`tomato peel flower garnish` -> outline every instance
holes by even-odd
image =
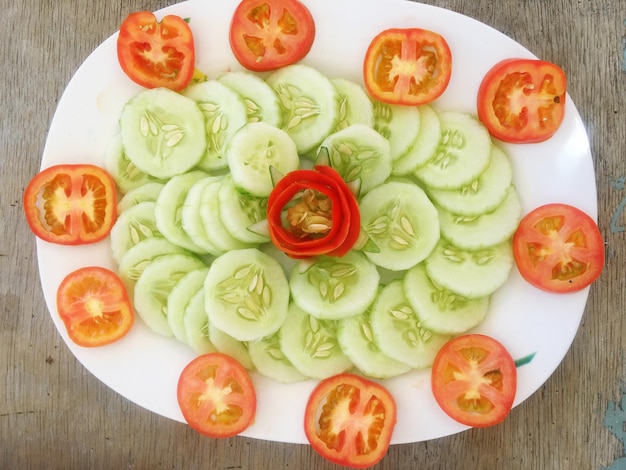
[[[322,255],[342,257],[352,248],[359,237],[360,229],[360,214],[358,204],[354,195],[336,170],[324,165],[320,165],[311,170],[304,169],[292,171],[283,177],[274,187],[268,199],[267,217],[270,237],[276,247],[291,257],[299,259]]]

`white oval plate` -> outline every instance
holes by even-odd
[[[400,0],[304,0],[316,20],[317,33],[313,47],[303,62],[313,66],[330,76],[339,76],[362,82],[361,71],[363,57],[371,39],[382,30],[392,27],[420,27],[438,32],[446,38],[453,53],[453,73],[448,89],[434,105],[436,109],[475,113],[475,101],[480,81],[489,68],[499,60],[510,57],[534,57],[529,51],[508,37],[479,22],[448,10]],[[98,265],[114,268],[108,240],[92,246],[66,247],[53,245],[37,240],[40,274],[44,295],[54,323],[73,354],[93,374],[113,390],[142,407],[169,418],[184,422],[176,401],[176,386],[179,373],[195,354],[175,340],[161,337],[148,331],[139,318],[129,335],[117,343],[98,349],[82,349],[71,342],[57,313],[55,299],[57,288],[63,277],[71,271],[85,265]],[[477,330],[501,340],[516,360],[535,353],[534,359],[519,369],[516,406],[536,391],[558,366],[574,338],[586,304],[588,289],[569,295],[550,295],[525,284],[515,270],[506,285],[495,294],[488,318]],[[102,43],[85,61],[71,80],[60,101],[52,122],[42,160],[42,168],[55,164],[85,162],[103,165],[105,149],[116,131],[117,121],[124,102],[140,90],[122,72],[117,62],[115,34]],[[514,164],[514,178],[525,212],[545,203],[562,202],[577,206],[595,218],[598,213],[593,165],[587,135],[578,113],[568,95],[565,120],[556,135],[546,143],[530,145],[504,145]],[[415,372],[384,382],[398,402],[398,421],[392,440],[394,444],[429,440],[462,431],[467,428],[450,419],[439,409],[430,392],[429,370]],[[231,53],[228,41],[229,22],[238,0],[203,1],[191,0],[162,9],[156,16],[173,13],[189,19],[196,41],[197,67],[212,78],[227,70],[242,69]],[[273,441],[307,443],[302,426],[306,401],[316,382],[310,381],[286,386],[253,373],[258,396],[258,409],[255,423],[242,435]]]

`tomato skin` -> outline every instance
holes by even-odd
[[[224,438],[234,436],[244,431],[253,423],[256,412],[256,392],[252,381],[248,373],[242,365],[230,356],[217,352],[198,356],[187,365],[180,374],[177,389],[177,400],[182,413],[188,424],[196,431],[206,436],[214,438]],[[217,411],[218,406],[222,411]]]
[[[73,271],[64,278],[57,291],[57,307],[59,315],[65,325],[68,335],[73,342],[80,346],[87,347],[97,347],[107,345],[124,337],[130,330],[134,322],[134,311],[125,286],[117,274],[108,269],[96,266],[88,266]]]
[[[513,237],[513,254],[518,269],[523,278],[532,285],[542,290],[555,293],[567,293],[579,291],[594,282],[600,275],[604,266],[604,245],[601,233],[596,223],[585,213],[579,209],[570,205],[559,203],[553,203],[538,207],[523,217]]]
[[[167,15],[159,23],[154,14],[148,11],[133,12],[124,20],[121,26],[117,42],[117,50],[118,60],[122,69],[130,79],[141,86],[148,88],[165,87],[175,91],[179,91],[185,88],[192,80],[195,67],[195,50],[192,32],[187,22],[177,15]]]
[[[484,77],[479,88],[477,100],[478,117],[489,130],[492,136],[502,141],[512,143],[537,143],[547,140],[555,134],[564,119],[566,98],[566,77],[564,71],[554,63],[534,59],[506,59],[493,66]]]
[[[41,171],[30,181],[25,190],[23,199],[25,215],[30,228],[37,237],[47,242],[65,245],[73,245],[95,243],[100,241],[108,235],[116,219],[116,189],[114,180],[105,170],[97,166],[88,164],[67,164],[53,166]]]
[[[232,51],[239,63],[249,70],[258,72],[269,71],[298,62],[307,55],[311,48],[315,37],[315,22],[309,10],[300,2],[296,0],[242,0],[234,12],[230,27],[229,38]]]
[[[418,28],[399,29],[395,28],[382,31],[371,42],[366,53],[363,66],[363,75],[366,88],[371,95],[378,100],[386,103],[413,106],[430,103],[442,95],[449,83],[452,71],[452,56],[449,46],[443,37],[435,32]]]
[[[460,423],[475,427],[487,427],[500,423],[508,416],[515,398],[517,383],[517,373],[514,360],[503,345],[492,337],[480,334],[466,334],[452,339],[441,348],[433,363],[431,378],[431,386],[434,397],[444,412]],[[469,392],[471,396],[465,395]]]
[[[306,436],[313,448],[326,459],[337,464],[352,468],[367,468],[379,462],[386,455],[397,419],[396,401],[386,388],[378,383],[350,373],[345,373],[328,378],[320,382],[309,397],[305,411],[304,428]]]

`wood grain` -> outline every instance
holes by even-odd
[[[36,0],[12,1],[0,0],[5,30],[0,66],[0,179],[0,271],[0,458],[3,468],[44,469],[155,468],[188,469],[199,468],[224,469],[334,469],[307,446],[276,443],[243,438],[216,440],[204,439],[184,425],[147,412],[108,389],[79,364],[56,333],[45,304],[39,282],[34,239],[25,224],[21,199],[26,182],[37,172],[48,128],[58,101],[71,76],[91,51],[117,29],[122,19],[131,11],[164,7],[174,1]],[[605,414],[611,403],[620,403],[626,380],[624,365],[626,232],[617,229],[626,224],[626,213],[615,213],[626,196],[620,178],[626,176],[626,67],[624,61],[626,6],[622,0],[525,0],[441,0],[425,2],[473,17],[505,33],[543,58],[561,64],[569,78],[569,91],[588,129],[597,177],[600,226],[606,240],[606,270],[593,287],[580,329],[565,359],[551,378],[501,425],[422,443],[393,446],[377,469],[598,469],[609,466],[624,453],[623,443],[604,426]]]

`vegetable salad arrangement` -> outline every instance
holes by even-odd
[[[479,87],[476,116],[452,111],[438,112],[431,104],[447,90],[455,55],[440,33],[419,28],[387,29],[374,37],[363,59],[363,84],[327,75],[302,62],[315,41],[315,18],[298,0],[242,0],[234,12],[229,29],[231,52],[245,69],[210,78],[196,69],[193,22],[171,14],[159,20],[150,12],[134,12],[122,23],[117,42],[118,62],[128,78],[144,88],[122,108],[118,135],[107,152],[106,170],[92,165],[56,165],[36,174],[24,193],[25,215],[35,235],[48,242],[67,245],[92,244],[109,237],[117,272],[95,266],[73,272],[58,286],[57,307],[72,341],[89,348],[114,342],[130,331],[136,313],[151,331],[184,343],[198,355],[179,375],[177,399],[184,418],[196,431],[214,438],[239,434],[253,423],[258,402],[249,369],[285,384],[311,378],[320,381],[308,401],[303,426],[308,441],[326,459],[348,467],[367,468],[381,460],[389,447],[398,410],[383,380],[415,369],[432,368],[432,394],[445,413],[462,424],[481,427],[499,423],[508,415],[515,397],[517,379],[514,359],[496,338],[468,332],[486,318],[492,295],[506,282],[513,267],[536,288],[563,295],[590,286],[603,269],[603,243],[596,223],[578,208],[563,204],[542,205],[524,217],[513,180],[512,162],[497,141],[515,143],[545,142],[563,121],[566,87],[564,72],[546,61],[512,58],[494,65]]]

